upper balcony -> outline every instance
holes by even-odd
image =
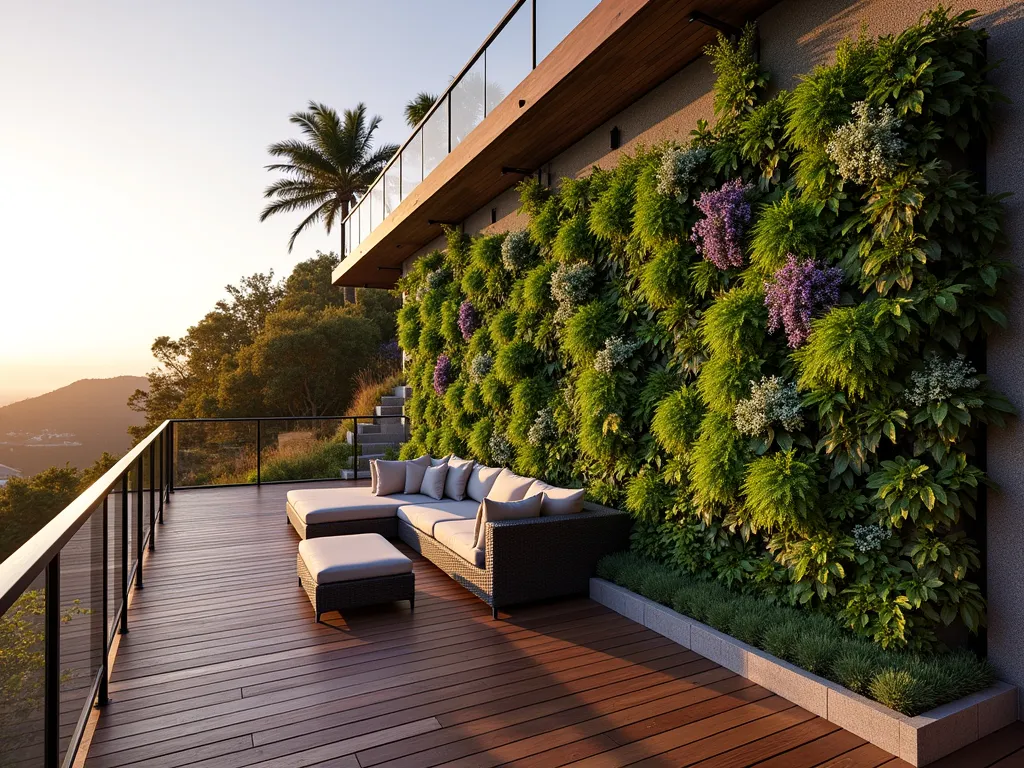
[[[775,4],[776,0],[560,0],[517,0],[367,191],[345,221],[345,257],[332,276],[335,285],[390,288],[396,283],[402,262],[442,233],[441,224],[460,222],[582,138],[701,55],[717,33],[714,26],[738,26]]]

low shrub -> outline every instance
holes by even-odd
[[[629,551],[608,555],[597,564],[597,575],[778,657],[872,699],[904,715],[913,716],[988,687],[995,679],[990,664],[965,650],[925,657],[905,651],[883,648],[849,634],[829,615],[801,611],[766,598],[743,595],[718,583],[684,573]]]

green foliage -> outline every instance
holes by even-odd
[[[585,486],[588,499],[634,513],[633,551],[718,584],[676,583],[642,563],[626,562],[633,587],[679,603],[703,619],[862,691],[890,667],[925,681],[930,673],[895,662],[894,649],[928,652],[985,624],[985,604],[976,580],[982,553],[967,531],[986,481],[975,456],[981,424],[999,425],[1009,406],[966,361],[991,329],[1006,323],[1001,196],[986,196],[959,150],[991,131],[999,100],[972,16],[939,9],[901,33],[840,43],[833,64],[816,68],[792,91],[764,99],[769,74],[755,61],[753,33],[712,45],[717,123],[698,123],[686,144],[643,149],[550,190],[532,177],[519,186],[531,244],[494,235],[470,239],[449,231],[448,251],[425,254],[399,283],[409,302],[398,318],[413,396],[407,404],[415,450],[460,450],[560,484]],[[697,255],[690,239],[700,195],[734,179],[754,184],[746,270],[723,270]],[[790,255],[844,272],[838,304],[825,311],[808,276],[792,275],[779,300],[779,315],[811,330],[807,338],[769,333],[764,287]],[[433,363],[442,350],[451,356],[456,379],[441,399],[432,390]],[[467,343],[457,336],[454,311],[468,298],[483,324]],[[901,707],[919,706],[895,678],[882,683]],[[718,606],[735,588],[750,602]],[[217,368],[222,356],[210,353],[205,365]]]
[[[816,518],[815,508],[820,486],[813,459],[801,458],[793,449],[759,457],[749,464],[743,482],[743,494],[745,498],[745,510],[753,524],[770,532],[806,532],[812,528]]]

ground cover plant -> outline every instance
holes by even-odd
[[[688,142],[645,149],[552,190],[530,179],[519,190],[530,224],[524,232],[471,238],[450,230],[446,249],[420,258],[400,283],[407,299],[399,314],[399,341],[408,358],[412,434],[403,455],[455,452],[564,485],[585,486],[590,500],[630,510],[635,519],[632,551],[677,573],[699,575],[749,598],[826,620],[877,649],[921,653],[959,647],[985,623],[985,604],[977,579],[981,553],[971,534],[980,492],[988,481],[975,457],[980,429],[1011,410],[978,369],[987,332],[1006,322],[1000,306],[1008,269],[1001,257],[1001,198],[983,193],[971,165],[1003,99],[986,80],[985,31],[970,28],[974,13],[953,14],[940,7],[900,34],[843,42],[831,63],[809,72],[792,91],[768,95],[769,74],[756,62],[752,29],[734,43],[721,38],[709,51],[715,68],[715,123],[698,123]],[[877,683],[898,689],[906,669]]]
[[[870,641],[851,634],[830,616],[800,611],[772,599],[741,594],[718,583],[689,576],[630,552],[606,556],[598,566],[598,575],[741,640],[911,717],[988,687],[995,680],[991,667],[972,653],[962,651],[936,656],[882,648]]]

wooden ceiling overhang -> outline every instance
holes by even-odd
[[[517,183],[523,176],[501,171],[505,168],[536,170],[699,57],[718,32],[707,24],[690,21],[695,12],[738,28],[775,4],[776,0],[603,0],[401,203],[332,273],[335,286],[390,288],[396,284],[402,262],[442,233],[440,222],[460,222]]]

